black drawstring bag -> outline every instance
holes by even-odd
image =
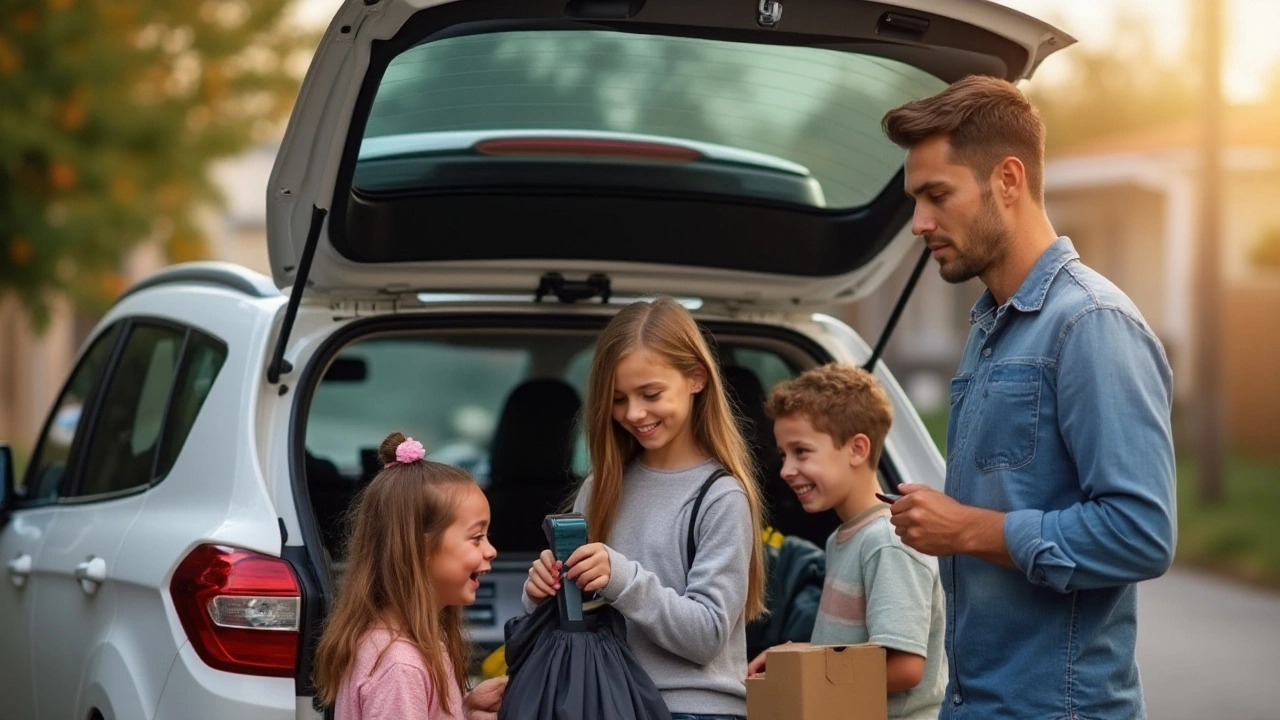
[[[561,630],[556,602],[549,598],[540,604],[532,614],[512,618],[505,624],[506,656],[510,678],[497,716],[499,720],[671,720],[671,715],[652,680],[640,665],[627,645],[625,618],[609,605],[583,611],[585,629],[576,631]]]

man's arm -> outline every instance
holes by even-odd
[[[1060,510],[1019,509],[1006,513],[963,505],[923,484],[905,484],[898,487],[904,497],[893,504],[893,524],[906,545],[934,556],[966,554],[1023,571],[1031,582],[1065,592],[1126,584],[1162,575],[1171,564],[1175,542],[1175,475],[1171,428],[1171,375],[1159,343],[1134,319],[1117,310],[1101,309],[1082,314],[1065,332],[1058,365],[1059,428],[1075,465],[1074,481],[1088,499]]]
[[[1176,536],[1174,455],[1171,428],[1171,375],[1159,342],[1135,319],[1117,309],[1102,308],[1083,313],[1065,330],[1058,358],[1057,386],[1059,431],[1074,462],[1080,490],[1089,499],[1059,510],[1022,509],[1009,512],[1002,523],[1009,556],[1031,582],[1063,592],[1127,584],[1162,575],[1172,562]]]

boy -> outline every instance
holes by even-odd
[[[944,600],[936,560],[902,544],[890,522],[890,508],[876,496],[880,488],[876,468],[893,418],[888,396],[869,372],[853,366],[834,363],[808,371],[775,387],[765,406],[774,423],[775,440],[784,459],[781,476],[796,493],[803,508],[812,514],[834,508],[843,523],[826,542],[826,579],[811,640],[815,645],[877,643],[886,649],[889,719],[937,719],[946,687],[947,667],[944,652]],[[764,653],[750,662],[749,676],[764,670]]]

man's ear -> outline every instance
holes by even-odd
[[[848,440],[845,446],[851,467],[856,467],[864,464],[868,462],[870,454],[870,441],[867,435],[861,433],[857,433]]]
[[[1020,159],[1014,156],[1008,156],[995,165],[992,172],[991,181],[993,193],[1002,205],[1011,205],[1028,192],[1025,166]]]

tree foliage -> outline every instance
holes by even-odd
[[[204,241],[195,214],[219,197],[206,172],[213,161],[239,152],[275,134],[293,102],[300,75],[294,68],[309,54],[315,38],[289,25],[284,12],[289,0],[6,0],[0,4],[0,220],[0,295],[16,294],[39,326],[46,321],[50,294],[64,291],[84,310],[100,310],[121,291],[120,263],[128,249],[144,239],[160,241],[171,261],[203,257]]]
[[[1266,230],[1250,249],[1250,263],[1257,267],[1276,271],[1280,271],[1280,227],[1273,227]]]
[[[1049,59],[1046,64],[1062,65],[1052,80],[1038,78],[1029,85],[1028,94],[1039,109],[1048,129],[1048,153],[1052,153],[1096,139],[1171,125],[1196,118],[1199,99],[1198,51],[1193,48],[1174,58],[1160,57],[1147,22],[1133,11],[1120,10],[1115,25],[1127,29],[1114,40],[1094,43],[1085,39]]]

